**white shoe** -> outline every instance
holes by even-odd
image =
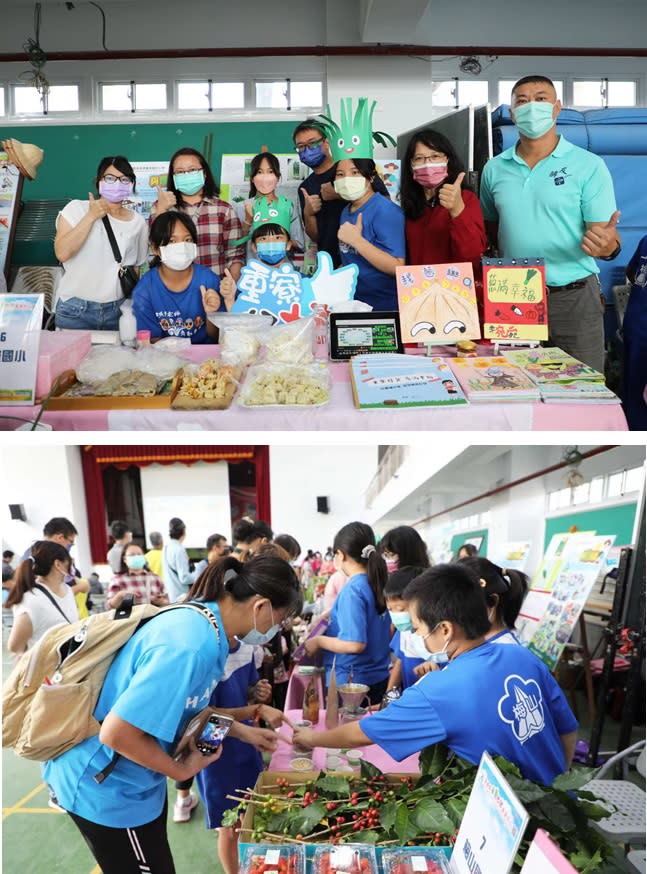
[[[173,821],[177,823],[186,822],[190,820],[193,811],[197,806],[199,802],[198,796],[191,790],[188,796],[175,802],[173,816]]]

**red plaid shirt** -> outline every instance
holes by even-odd
[[[107,599],[109,600],[120,592],[131,593],[135,595],[135,603],[151,603],[153,599],[168,597],[164,584],[158,576],[148,571],[124,574],[116,574],[112,579],[108,588]]]

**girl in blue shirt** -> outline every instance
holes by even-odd
[[[373,181],[377,175],[374,160],[367,158],[341,159],[336,165],[334,187],[339,197],[349,202],[341,214],[338,236],[342,264],[356,264],[359,270],[355,298],[369,304],[375,311],[396,310],[398,305],[395,276],[395,268],[405,264],[405,220],[401,209],[388,198],[377,194],[373,187]]]
[[[45,765],[44,777],[84,837],[103,874],[149,871],[153,874],[172,874],[175,870],[166,832],[167,808],[166,795],[167,779],[186,781],[218,758],[223,748],[213,755],[202,755],[192,741],[187,755],[178,761],[172,755],[188,721],[205,708],[222,674],[230,646],[236,641],[257,646],[276,635],[282,623],[301,611],[302,599],[295,573],[286,561],[272,556],[255,558],[243,565],[231,556],[222,560],[223,576],[216,577],[217,565],[208,568],[189,592],[189,598],[201,599],[212,615],[212,622],[194,610],[180,607],[164,611],[141,627],[115,656],[106,675],[93,716],[100,724],[100,733],[81,742]],[[273,751],[278,737],[271,729],[255,729],[236,721],[229,734],[262,750]],[[113,768],[101,783],[94,778],[112,762]]]
[[[338,685],[348,682],[351,674],[353,682],[369,685],[369,697],[372,704],[380,703],[386,690],[389,667],[390,619],[383,591],[387,580],[386,562],[376,548],[375,534],[369,525],[354,521],[343,527],[335,536],[333,547],[337,567],[350,578],[339,594],[332,608],[329,625],[325,634],[311,638],[305,645],[307,654],[311,655],[322,649],[327,683],[330,676],[333,659],[336,655],[336,676]]]
[[[193,345],[218,341],[218,328],[208,320],[208,313],[230,310],[236,296],[224,288],[219,294],[220,278],[207,267],[194,263],[197,253],[197,230],[190,217],[181,212],[170,211],[161,214],[153,223],[150,232],[151,248],[155,256],[151,268],[138,283],[133,292],[133,306],[138,330],[149,330],[153,341],[165,337],[188,337]]]
[[[473,572],[479,579],[486,596],[490,629],[485,635],[485,639],[493,643],[520,644],[513,630],[524,599],[528,590],[528,577],[521,571],[502,569],[484,557],[471,557],[460,560],[460,563]]]
[[[391,640],[390,649],[394,656],[387,687],[387,692],[396,689],[403,690],[416,683],[420,675],[414,670],[425,662],[414,648],[412,624],[407,602],[403,596],[406,586],[414,579],[425,571],[426,567],[420,566],[404,566],[390,573],[385,589],[385,598],[391,621],[395,631]]]

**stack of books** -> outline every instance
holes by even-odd
[[[396,409],[407,407],[466,405],[467,401],[448,364],[449,359],[392,353],[352,356],[350,363],[351,382],[355,406],[359,409]]]
[[[593,368],[581,362],[557,347],[505,351],[504,355],[509,361],[522,368],[539,388],[542,400],[547,403],[620,403],[620,399],[605,385],[604,375]]]
[[[448,359],[452,369],[470,402],[500,402],[517,401],[524,402],[540,400],[540,392],[538,387],[522,369],[501,355],[493,357],[461,358]]]

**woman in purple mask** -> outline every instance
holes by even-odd
[[[57,291],[56,326],[61,328],[95,330],[117,330],[120,316],[120,306],[124,299],[118,275],[119,264],[115,258],[104,222],[105,216],[112,229],[121,258],[121,265],[138,267],[145,261],[148,249],[148,231],[143,217],[125,206],[135,189],[135,173],[129,161],[123,156],[110,156],[102,159],[98,167],[95,181],[98,197],[89,192],[87,201],[71,200],[58,215],[56,221],[55,254],[65,269]]]
[[[425,129],[415,133],[408,145],[401,167],[401,182],[400,201],[406,220],[407,264],[435,264],[472,261],[476,278],[480,277],[480,260],[487,247],[484,222],[478,198],[465,183],[465,172],[460,159],[453,146],[446,137],[432,129]]]

